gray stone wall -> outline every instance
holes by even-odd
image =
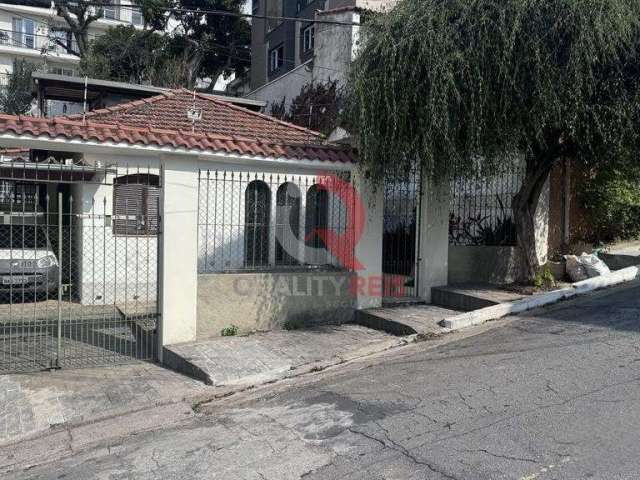
[[[502,284],[511,283],[521,280],[522,274],[522,257],[519,247],[464,246],[449,245],[448,279],[450,284],[463,283],[485,283]]]
[[[355,299],[351,291],[352,274],[347,272],[325,271],[292,271],[288,272],[203,274],[198,275],[198,297],[197,334],[199,338],[219,335],[223,328],[230,325],[236,325],[242,333],[280,329],[288,322],[311,324],[339,324],[351,321],[355,308]]]

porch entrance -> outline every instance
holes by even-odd
[[[44,162],[14,161],[0,164],[0,373],[23,372],[55,368],[74,368],[126,362],[133,359],[152,360],[156,359],[158,315],[157,301],[158,271],[157,265],[160,230],[159,202],[161,185],[159,172],[139,168],[101,167],[68,161],[57,162],[50,159]]]
[[[384,193],[384,221],[382,266],[384,289],[384,303],[391,303],[403,301],[417,300],[419,293],[419,260],[418,250],[420,229],[419,224],[422,192],[421,171],[416,168],[403,178],[385,180]]]

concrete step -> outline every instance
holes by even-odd
[[[466,312],[524,298],[526,296],[519,293],[507,291],[498,286],[486,284],[475,284],[456,284],[440,287],[436,287],[432,288],[432,304],[445,308]]]
[[[401,305],[403,306],[386,307],[357,311],[354,318],[354,323],[370,328],[386,332],[398,336],[419,334],[431,336],[437,336],[449,331],[440,326],[439,322],[448,317],[456,315],[461,312],[432,305]]]

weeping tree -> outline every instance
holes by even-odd
[[[624,0],[430,0],[402,0],[390,13],[370,17],[363,29],[359,56],[353,64],[348,79],[345,124],[356,135],[361,163],[369,176],[377,180],[409,169],[416,160],[436,183],[479,169],[487,175],[519,157],[527,164],[524,179],[511,207],[529,278],[533,278],[539,268],[534,236],[534,214],[545,183],[555,162],[568,157],[589,165],[605,164],[612,158],[626,158],[638,163],[640,52],[640,3]]]

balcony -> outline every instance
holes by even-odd
[[[27,55],[32,54],[32,56],[47,54],[50,55],[64,56],[70,60],[79,59],[72,52],[76,50],[75,41],[70,42],[71,50],[64,45],[69,45],[69,41],[63,32],[57,32],[52,36],[33,33],[22,31],[0,29],[0,50],[5,51],[14,51],[19,50],[20,54]]]

